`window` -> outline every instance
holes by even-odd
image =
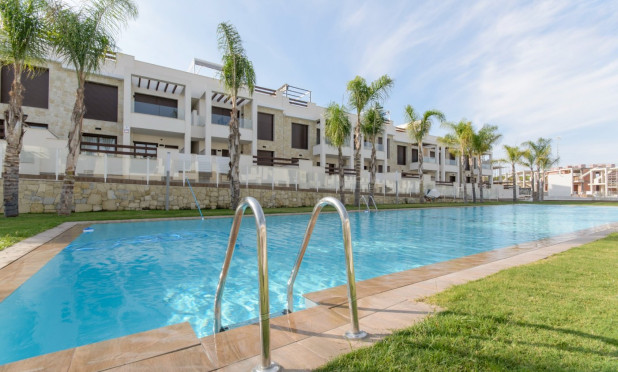
[[[419,153],[418,149],[414,149],[413,147],[412,152],[412,162],[418,162],[419,154]]]
[[[4,120],[0,120],[0,139],[4,139],[5,137]],[[2,160],[3,162],[3,159]]]
[[[383,139],[382,137],[378,137],[377,140],[377,144],[382,145],[383,143]]]
[[[95,134],[84,133],[82,136],[81,150],[87,152],[107,152],[112,153],[116,152],[117,137],[114,136]],[[112,145],[110,146],[104,146],[106,145]]]
[[[298,124],[296,123],[292,123],[292,134],[291,147],[298,149],[308,149],[308,125]]]
[[[406,146],[402,146],[398,145],[397,148],[397,164],[400,165],[405,165],[406,163]]]
[[[25,89],[23,104],[25,106],[48,109],[49,87],[49,69],[39,69],[36,73],[32,75],[27,73],[22,73],[21,81]],[[14,77],[13,69],[12,66],[2,66],[0,74],[1,81],[0,88],[0,103],[9,103],[9,95]]]
[[[146,94],[135,93],[134,98],[135,102],[134,107],[134,112],[139,113],[173,118],[178,118],[178,104],[177,100],[155,96],[145,95]]]
[[[86,112],[83,118],[90,119],[114,122],[118,122],[118,88],[119,87],[90,82],[86,82],[84,92],[84,103],[86,108]]]
[[[320,143],[320,138],[321,134],[320,132],[320,128],[316,128],[316,145],[319,145]]]
[[[158,145],[156,143],[142,142],[134,141],[135,151],[136,154],[139,155],[147,156],[152,156],[156,157],[157,153],[157,149]]]
[[[256,160],[257,165],[272,166],[274,165],[274,151],[258,150],[257,153],[257,162]]]
[[[377,165],[377,173],[383,173],[383,165]]]
[[[274,116],[271,114],[262,113],[258,112],[258,130],[257,137],[259,140],[263,140],[274,141]]]

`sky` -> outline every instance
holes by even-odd
[[[502,144],[516,145],[543,137],[552,139],[554,154],[560,157],[559,165],[606,163],[618,163],[618,1],[474,1],[331,1],[314,0],[306,1],[243,1],[137,0],[140,14],[119,36],[118,43],[121,52],[135,56],[139,60],[187,71],[194,57],[220,63],[221,55],[217,48],[216,28],[220,22],[230,22],[237,28],[256,73],[257,85],[275,89],[286,83],[313,91],[311,100],[322,107],[333,101],[347,104],[346,83],[359,74],[369,82],[386,73],[395,80],[394,86],[384,104],[396,126],[404,123],[404,107],[410,103],[418,112],[437,108],[453,123],[466,117],[478,128],[485,124],[497,125],[502,138],[494,150],[494,158],[503,157]],[[430,133],[438,136],[446,132],[435,122]]]

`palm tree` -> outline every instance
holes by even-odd
[[[533,201],[537,199],[537,197],[534,185],[535,181],[534,173],[535,157],[533,153],[529,149],[525,149],[522,151],[522,155],[520,163],[522,165],[529,168],[531,173],[530,178],[531,189]],[[525,185],[525,173],[523,181]]]
[[[85,83],[90,74],[99,71],[105,60],[106,53],[112,52],[116,45],[115,40],[116,36],[129,20],[135,18],[138,13],[137,7],[133,0],[93,0],[77,8],[72,8],[60,3],[55,3],[50,14],[53,19],[53,28],[52,39],[55,51],[58,56],[75,70],[77,81],[76,98],[71,117],[72,126],[68,136],[68,151],[65,174],[58,211],[58,215],[70,215],[73,205],[73,195],[75,179],[75,174],[80,148],[83,120],[86,110],[84,103],[84,89]]]
[[[423,167],[423,141],[430,131],[432,124],[432,118],[437,118],[442,124],[445,120],[445,117],[443,113],[437,110],[431,110],[425,111],[421,118],[411,105],[407,105],[404,110],[405,119],[408,123],[408,132],[412,140],[416,141],[418,148],[418,160],[419,164],[418,171],[420,177],[419,200],[420,204],[424,202],[424,190]]]
[[[325,114],[325,135],[330,141],[332,145],[338,148],[338,160],[339,186],[340,200],[345,206],[345,197],[344,190],[345,186],[344,181],[344,162],[342,150],[342,147],[349,136],[351,132],[351,124],[348,115],[344,106],[333,102],[328,105]]]
[[[235,209],[240,201],[240,179],[239,172],[240,150],[240,135],[238,118],[237,97],[241,88],[246,87],[251,96],[254,90],[256,78],[252,63],[246,55],[241,38],[234,26],[228,23],[224,22],[218,25],[217,32],[219,49],[222,54],[222,70],[220,74],[220,80],[227,92],[231,97],[232,108],[231,112],[230,131],[228,139],[230,158],[228,177],[230,181],[231,204],[231,208]]]
[[[0,4],[0,63],[12,67],[14,76],[9,95],[9,108],[4,112],[5,128],[5,138],[7,143],[2,176],[3,180],[3,197],[4,213],[6,217],[15,217],[19,215],[18,203],[19,195],[19,160],[24,132],[24,124],[25,116],[22,110],[22,106],[25,89],[21,81],[23,72],[36,73],[35,65],[42,62],[45,55],[47,42],[46,38],[47,26],[44,18],[45,4],[42,0],[2,0]]]
[[[361,152],[361,113],[370,102],[380,102],[387,97],[389,92],[393,85],[393,80],[387,75],[383,75],[375,81],[368,85],[364,78],[357,76],[347,84],[347,90],[349,94],[349,98],[350,106],[356,109],[357,121],[354,131],[354,163],[355,175],[354,204],[357,205],[360,199],[360,188],[361,166],[360,162]]]
[[[472,142],[472,155],[477,157],[478,171],[478,182],[480,203],[483,203],[482,174],[482,156],[491,150],[496,141],[502,136],[496,132],[499,127],[485,124],[478,132],[473,135]]]
[[[533,175],[533,201],[539,201],[541,193],[540,187],[541,179],[540,181],[541,166],[544,161],[544,158],[548,158],[551,153],[551,139],[548,139],[540,137],[536,142],[532,141],[527,141],[523,144],[529,151],[530,160],[532,160],[531,168]],[[537,167],[536,174],[534,171],[533,166]]]
[[[503,147],[506,153],[506,158],[501,160],[503,162],[510,163],[512,170],[513,192],[513,203],[517,202],[517,193],[516,188],[517,183],[515,169],[516,164],[521,164],[521,159],[523,155],[523,151],[517,146],[513,146],[503,145]]]
[[[370,169],[370,173],[369,192],[372,197],[374,196],[374,192],[376,176],[376,138],[384,132],[384,125],[387,121],[386,114],[382,107],[376,101],[372,106],[364,115],[361,130],[363,137],[369,139],[372,145]]]
[[[467,183],[465,178],[464,165],[466,161],[466,157],[469,152],[470,145],[472,140],[473,130],[471,122],[467,121],[466,119],[462,119],[458,123],[446,122],[442,122],[442,127],[450,131],[450,132],[440,139],[440,142],[444,144],[450,148],[452,152],[460,156],[459,167],[460,165],[460,179],[463,183],[464,202],[467,203]]]

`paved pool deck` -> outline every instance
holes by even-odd
[[[422,299],[456,285],[483,278],[505,269],[534,262],[567,250],[602,238],[618,230],[618,222],[550,238],[499,249],[358,282],[357,291],[360,328],[369,334],[366,339],[351,341],[342,336],[350,329],[346,286],[340,286],[304,295],[317,306],[271,319],[271,360],[289,370],[309,370],[322,365],[338,355],[373,344],[398,329],[405,328],[440,310],[434,306],[423,303]],[[202,338],[198,338],[188,323],[180,323],[166,327],[35,357],[0,366],[0,371],[166,371],[174,370],[193,371],[235,371],[250,370],[259,364],[260,343],[257,323]],[[64,224],[16,244],[0,252],[0,300],[4,299],[79,235],[89,223],[64,223]]]

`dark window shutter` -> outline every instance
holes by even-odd
[[[24,106],[48,109],[49,89],[49,69],[40,69],[32,74],[26,73],[22,73],[22,83],[25,89],[23,104]],[[2,66],[0,74],[1,79],[0,90],[0,103],[9,103],[10,96],[9,95],[14,77],[14,74],[12,66]]]
[[[84,118],[114,122],[118,122],[118,88],[119,87],[90,82],[85,82],[84,99],[84,103],[86,108],[86,112]]]
[[[274,116],[270,114],[262,113],[258,113],[258,136],[257,136],[259,140],[263,140],[274,141]]]
[[[302,124],[292,123],[292,148],[301,149],[308,149],[308,126]]]

